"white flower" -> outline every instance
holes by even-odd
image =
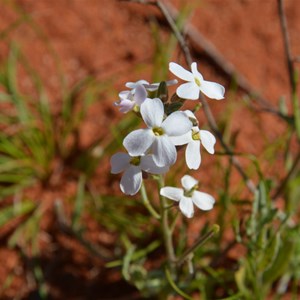
[[[194,213],[194,208],[193,204],[197,206],[200,209],[206,211],[212,209],[215,202],[215,199],[210,195],[206,193],[197,191],[198,181],[189,175],[182,176],[181,182],[184,189],[172,187],[162,187],[159,194],[163,196],[175,201],[179,202],[179,207],[182,213],[188,218],[193,217]]]
[[[191,64],[191,68],[192,72],[188,71],[179,65],[175,63],[171,62],[169,65],[169,70],[178,77],[185,81],[189,81],[181,85],[177,88],[176,92],[179,97],[185,99],[195,100],[199,98],[200,91],[208,97],[213,99],[220,100],[224,98],[225,88],[220,84],[204,80],[202,75],[198,72],[197,67],[196,61]]]
[[[124,91],[119,93],[120,100],[114,104],[117,106],[119,106],[119,110],[124,113],[126,113],[133,109],[137,106],[140,107],[143,102],[147,99],[147,92],[144,86],[140,84],[137,84],[135,89],[135,93],[133,94],[132,92],[128,91]]]
[[[160,84],[161,83],[154,83],[150,84],[148,81],[144,80],[140,80],[136,82],[128,82],[124,85],[128,88],[132,89],[131,93],[135,93],[135,88],[136,90],[137,85],[141,84],[142,85],[148,90],[150,91],[154,91],[157,90]],[[166,81],[166,85],[169,86],[177,84],[179,82],[176,79],[172,80]]]
[[[198,169],[201,163],[201,156],[200,149],[202,144],[205,149],[211,154],[214,154],[214,147],[216,140],[214,136],[209,131],[205,130],[200,130],[198,126],[193,126],[191,130],[185,134],[181,136],[177,137],[171,137],[172,142],[177,146],[187,144],[185,155],[185,157],[188,168],[196,170]],[[184,112],[190,119],[194,120],[194,123],[198,123],[196,118],[194,114],[190,111],[186,111]]]
[[[123,142],[124,146],[130,155],[137,156],[145,154],[151,146],[154,162],[159,166],[169,166],[175,163],[177,156],[176,148],[170,139],[170,136],[179,136],[184,134],[192,128],[192,123],[183,112],[176,111],[171,114],[163,121],[164,113],[164,107],[162,101],[157,98],[152,99],[146,99],[144,103],[141,106],[140,110],[142,117],[148,128],[135,130],[126,136]]]
[[[152,155],[138,156],[132,157],[126,153],[120,152],[115,154],[111,158],[111,173],[116,174],[120,173],[124,171],[120,183],[120,187],[122,192],[128,195],[132,195],[136,194],[139,190],[141,186],[142,182],[142,171],[144,171],[153,174],[160,174],[164,173],[168,171],[168,167],[159,167],[154,163]]]

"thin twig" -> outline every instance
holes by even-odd
[[[187,64],[191,65],[193,61],[191,56],[190,51],[182,35],[179,31],[173,18],[164,4],[161,3],[161,1],[157,1],[157,5],[161,10],[161,11],[165,17],[179,42],[184,54]],[[207,103],[205,98],[200,96],[202,102],[204,111],[210,127],[214,132],[217,136],[223,147],[231,156],[233,156],[233,153],[230,148],[226,143],[223,138],[222,134],[219,130],[218,126],[212,113]],[[236,157],[232,157],[233,164],[244,180],[249,190],[250,190],[253,194],[256,190],[255,184],[250,180],[240,164],[238,159]]]
[[[284,5],[283,0],[278,0],[278,6],[280,21],[280,23],[283,35],[285,52],[288,69],[290,85],[291,90],[291,94],[294,94],[296,87],[296,82],[294,79],[295,70],[294,70],[292,54],[291,55],[290,39],[287,26],[287,22],[286,17],[284,11]]]
[[[188,23],[185,27],[185,33],[189,38],[191,43],[197,50],[201,49],[228,77],[235,78],[237,86],[243,91],[249,95],[253,96],[253,101],[260,105],[264,110],[277,116],[286,121],[288,121],[289,117],[283,114],[258,92],[242,74],[217,50],[215,46],[204,37],[192,24]],[[168,22],[168,23],[175,35],[183,52],[188,65],[190,65],[191,60],[187,57],[191,56],[186,52],[187,45],[182,35],[175,24],[175,29],[169,20],[176,20],[178,13],[176,9],[171,4],[166,2],[163,5],[162,1],[132,0],[118,0],[124,2],[129,2],[154,5],[159,8]]]
[[[284,190],[286,186],[289,181],[289,180],[294,173],[298,166],[300,161],[300,152],[298,152],[298,154],[295,159],[292,166],[289,171],[281,182],[280,186],[277,189],[272,197],[272,199],[276,199],[281,195]]]
[[[284,0],[278,0],[278,9],[280,21],[281,28],[284,41],[285,55],[288,68],[289,80],[290,84],[291,96],[291,100],[293,111],[294,123],[299,145],[300,143],[300,112],[299,101],[297,93],[297,79],[296,72],[294,68],[292,53],[291,54],[290,40],[287,26],[287,22],[286,17],[284,11]]]
[[[187,23],[185,27],[185,32],[194,47],[202,50],[229,78],[234,78],[238,87],[247,94],[253,96],[252,100],[261,106],[265,110],[285,120],[287,119],[287,116],[283,115],[279,110],[272,106],[270,102],[261,95],[250,83],[234,66],[234,65],[227,60],[216,48],[216,47],[201,34],[198,29],[194,27],[191,23]],[[169,2],[167,6],[170,14],[175,21],[178,15],[177,11]]]

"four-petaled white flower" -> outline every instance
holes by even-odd
[[[140,84],[136,84],[135,91],[134,95],[131,91],[124,91],[120,93],[119,94],[120,100],[116,102],[115,103],[116,106],[119,106],[119,110],[124,113],[126,113],[134,109],[135,109],[136,106],[140,107],[143,102],[147,99],[147,92],[144,86]]]
[[[124,171],[120,183],[120,187],[122,192],[128,195],[134,195],[140,190],[142,182],[142,171],[144,171],[153,174],[162,174],[168,172],[168,167],[158,167],[154,162],[152,155],[138,156],[132,157],[126,153],[120,152],[115,154],[111,158],[111,173],[116,174],[120,173]]]
[[[179,202],[179,207],[182,213],[188,218],[193,217],[194,213],[194,204],[200,209],[206,211],[212,209],[215,202],[215,199],[210,195],[206,193],[195,190],[197,189],[198,181],[189,175],[186,175],[182,177],[181,181],[183,189],[180,188],[170,187],[169,186],[161,188],[160,195],[175,201]]]
[[[131,91],[134,95],[137,85],[143,85],[146,89],[150,91],[154,91],[157,90],[160,84],[161,83],[151,83],[151,85],[148,81],[144,80],[140,80],[136,82],[128,82],[124,85],[128,88],[132,89]],[[166,80],[166,85],[169,86],[177,84],[179,82],[175,79],[167,81]]]
[[[191,130],[187,133],[181,136],[177,137],[171,137],[172,142],[177,146],[187,144],[185,155],[185,157],[188,168],[196,170],[198,169],[201,163],[201,156],[200,149],[202,144],[205,149],[211,154],[214,154],[214,147],[216,140],[214,136],[209,131],[205,130],[200,130],[198,126],[193,126]],[[185,114],[191,119],[194,124],[199,124],[194,114],[190,111],[184,111]]]
[[[169,63],[169,70],[175,75],[181,79],[188,82],[181,85],[177,88],[176,92],[179,97],[184,99],[197,100],[201,91],[204,94],[208,97],[213,99],[220,100],[224,98],[225,90],[223,86],[217,83],[204,80],[202,75],[198,72],[197,67],[197,63],[193,62],[191,65],[191,71],[193,72],[188,71],[179,65],[173,62]]]
[[[164,121],[164,107],[162,101],[157,98],[152,99],[146,99],[144,103],[141,105],[140,110],[142,117],[148,128],[135,130],[126,136],[123,142],[124,146],[130,155],[137,156],[147,153],[149,149],[153,155],[154,162],[159,166],[169,166],[175,163],[177,156],[176,148],[170,139],[171,136],[180,136],[188,132],[192,127],[192,123],[184,113],[178,111],[171,113]]]

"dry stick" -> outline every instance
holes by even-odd
[[[284,11],[284,0],[278,0],[278,13],[279,11],[280,24],[283,36],[286,60],[288,68],[289,77],[291,93],[291,99],[293,111],[294,123],[296,131],[296,135],[298,139],[298,143],[300,143],[300,114],[299,101],[297,95],[297,82],[296,73],[294,67],[292,53],[291,55],[290,40],[287,25],[286,17]]]
[[[244,180],[249,190],[250,190],[253,194],[256,190],[255,184],[250,180],[240,164],[238,159],[234,155],[234,154],[224,140],[213,115],[207,103],[205,98],[200,96],[203,106],[206,117],[211,128],[217,136],[223,147],[228,154],[232,156],[232,162],[233,164]],[[168,22],[176,37],[184,54],[187,64],[191,65],[193,61],[191,56],[190,51],[182,35],[178,29],[175,23],[173,18],[170,14],[167,8],[161,1],[157,1],[157,6],[158,6]]]
[[[263,97],[254,89],[246,78],[236,70],[236,68],[217,50],[215,46],[204,37],[192,24],[188,23],[185,27],[185,31],[187,35],[195,46],[202,49],[208,57],[213,60],[216,65],[222,69],[222,70],[228,77],[237,79],[235,80],[239,88],[248,94],[254,96],[253,101],[257,102],[261,107],[262,105],[263,110],[274,114],[286,120],[288,118],[271,105],[268,100]],[[170,4],[168,2],[167,6],[167,10],[172,19],[173,20],[177,18],[178,14],[177,10]],[[187,47],[185,41],[178,40],[184,53],[185,52],[183,47]],[[157,1],[157,6],[162,5],[160,1]],[[189,65],[192,63],[188,63]]]
[[[241,74],[237,70],[215,47],[215,46],[206,39],[193,25],[189,23],[185,27],[185,34],[189,37],[195,48],[201,48],[205,53],[228,77],[235,78],[238,87],[247,94],[255,96],[253,100],[261,106],[263,111],[269,112],[285,120],[290,120],[289,116],[283,114],[270,104],[268,100],[261,96],[259,92],[254,89],[246,78]],[[167,21],[177,39],[186,59],[187,64],[190,65],[192,61],[189,49],[182,35],[178,29],[174,21],[177,18],[178,14],[177,10],[169,3],[163,4],[162,1],[156,0],[118,0],[121,2],[131,2],[156,6],[160,9]]]
[[[284,42],[284,46],[285,50],[286,60],[288,68],[291,93],[293,95],[296,89],[296,81],[294,80],[295,72],[293,64],[293,60],[291,52],[290,44],[290,40],[288,32],[286,16],[285,16],[283,4],[284,0],[278,0],[278,6],[280,21]]]
[[[299,109],[298,105],[297,92],[297,81],[295,77],[295,71],[294,64],[295,59],[293,59],[291,51],[289,34],[288,33],[287,22],[286,17],[284,11],[284,0],[278,0],[278,11],[280,20],[280,24],[282,32],[284,43],[286,61],[288,68],[290,86],[291,92],[292,102],[292,106],[294,110],[294,114],[297,114]],[[284,190],[289,180],[294,173],[297,168],[300,161],[300,153],[299,151],[294,161],[292,166],[279,186],[275,192],[272,198],[275,199],[279,197]],[[299,116],[294,116],[296,129]],[[298,139],[299,142],[299,136]]]

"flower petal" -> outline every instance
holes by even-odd
[[[214,146],[216,142],[216,139],[213,134],[206,130],[200,130],[200,139],[203,146],[210,154],[214,154]]]
[[[128,82],[124,85],[128,88],[136,90],[134,89],[136,88],[138,84],[149,84],[149,82],[145,80],[140,80],[136,82]]]
[[[173,165],[176,161],[177,155],[176,149],[174,145],[168,137],[168,136],[164,135],[162,136],[156,137],[154,141],[152,150],[153,152],[153,158],[156,165],[161,167]]]
[[[133,98],[133,93],[132,95],[131,91],[122,91],[119,93],[119,97],[122,99],[127,99],[132,100]]]
[[[176,201],[180,201],[180,200],[183,196],[184,192],[183,189],[172,187],[168,187],[168,186],[160,189],[160,195],[161,195],[169,199]]]
[[[144,121],[149,128],[158,127],[160,127],[162,122],[164,113],[164,109],[162,101],[158,98],[151,99],[147,98],[141,106],[141,110],[140,111]]]
[[[138,129],[128,134],[125,138],[123,142],[123,144],[126,149],[131,156],[138,156],[144,154],[152,144],[155,138],[153,133],[151,129]]]
[[[199,208],[205,211],[210,210],[212,209],[215,202],[215,199],[210,195],[206,193],[197,191],[194,191],[193,196],[192,194],[192,199],[195,205]]]
[[[185,113],[184,113],[180,111],[176,111],[169,115],[163,122],[161,126],[167,134],[167,135],[172,136],[180,136],[186,133],[191,130],[192,126],[192,123],[188,118]]]
[[[188,218],[189,218],[193,217],[194,213],[194,209],[192,199],[188,197],[185,197],[183,196],[180,201],[179,203],[179,207],[182,213]]]
[[[179,97],[184,99],[197,100],[199,97],[200,89],[196,84],[194,81],[192,82],[184,83],[177,88],[176,92]]]
[[[142,180],[142,173],[139,167],[131,165],[124,173],[121,179],[120,186],[122,192],[127,195],[132,195],[136,194],[139,190],[141,186]]]
[[[224,99],[225,88],[221,85],[217,83],[203,80],[201,83],[200,89],[203,94],[212,99],[214,99],[219,100]]]
[[[192,141],[188,143],[185,154],[186,162],[189,169],[192,169],[197,170],[199,167],[201,163],[200,145],[200,141],[198,140],[192,140]]]
[[[192,140],[191,133],[191,131],[189,131],[185,134],[180,136],[171,136],[169,137],[172,142],[175,146],[184,145],[188,143]]]
[[[145,101],[147,96],[147,92],[144,86],[140,84],[137,84],[135,91],[134,100],[135,103],[139,106]]]
[[[173,62],[170,62],[169,65],[169,70],[175,75],[181,79],[187,81],[193,81],[194,79],[194,78],[193,74],[189,71],[188,71],[179,65]]]
[[[197,119],[193,112],[189,110],[184,110],[186,111],[183,111],[186,115],[188,118],[196,119],[197,121]]]
[[[129,166],[129,162],[131,158],[127,153],[120,152],[115,154],[111,157],[110,163],[111,165],[111,173],[116,174],[117,174],[125,170]]]
[[[203,80],[203,77],[201,73],[198,71],[197,67],[197,63],[195,62],[194,61],[191,65],[192,74],[195,75],[193,76],[200,80],[200,84]]]
[[[123,113],[126,113],[132,110],[135,104],[133,101],[125,99],[123,99],[119,102],[116,102],[115,105],[119,107],[119,111]]]
[[[154,83],[150,84],[144,84],[145,88],[150,91],[154,91],[157,90],[160,84],[161,83]],[[179,82],[175,79],[167,81],[166,80],[166,85],[169,86],[177,84]]]
[[[147,155],[141,157],[140,167],[142,170],[152,174],[161,174],[166,173],[169,169],[169,167],[168,166],[162,167],[158,167],[155,163],[153,157],[153,155]]]
[[[186,175],[182,177],[181,182],[182,185],[186,191],[187,191],[191,190],[194,186],[198,184],[198,181],[196,179],[189,175]]]

